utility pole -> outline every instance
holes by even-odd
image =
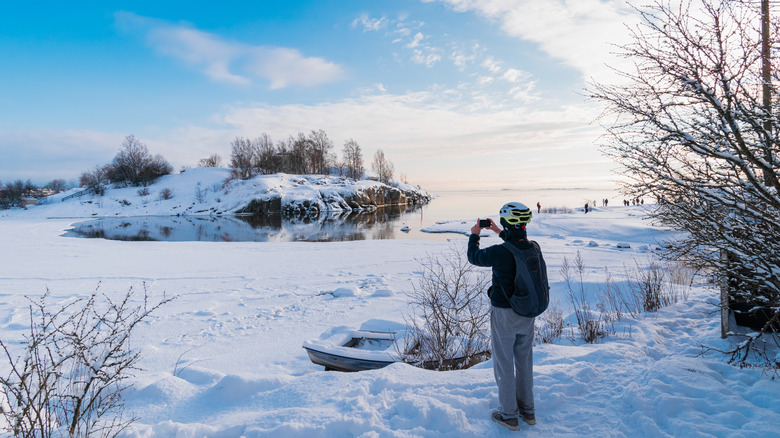
[[[761,7],[762,31],[762,57],[763,107],[767,118],[764,123],[764,128],[766,137],[765,142],[765,159],[770,166],[773,166],[772,145],[772,135],[771,130],[772,126],[771,119],[772,110],[771,105],[771,58],[769,35],[770,31],[769,6],[769,0],[761,0]],[[763,174],[764,178],[764,184],[770,186],[773,184],[769,170],[764,170]]]

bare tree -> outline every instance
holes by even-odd
[[[111,165],[101,166],[96,165],[93,169],[82,173],[79,180],[79,186],[85,188],[91,192],[97,194],[102,194],[104,185],[109,183],[107,168],[108,169]]]
[[[305,174],[310,173],[308,165],[309,161],[307,157],[309,149],[309,142],[303,133],[298,133],[297,138],[290,137],[289,141],[288,158],[288,163],[287,168],[290,173],[299,174]]]
[[[352,179],[359,180],[363,177],[364,171],[363,157],[360,145],[354,139],[349,139],[344,145],[342,150],[343,160],[343,166],[347,177]]]
[[[253,141],[253,146],[255,150],[255,167],[260,174],[271,174],[280,172],[282,165],[282,159],[270,135],[266,133],[263,133]]]
[[[250,139],[241,137],[236,137],[231,143],[231,166],[238,179],[248,179],[253,177],[256,175],[254,167],[255,159],[254,152],[254,148]]]
[[[198,167],[203,167],[201,168],[210,167],[218,167],[221,165],[222,159],[219,154],[213,154],[206,158],[201,159],[198,163]]]
[[[63,179],[54,179],[45,185],[45,187],[51,190],[56,193],[58,193],[66,190],[67,186],[67,182]]]
[[[730,301],[749,302],[773,309],[771,317],[760,331],[765,332],[780,321],[780,207],[780,190],[778,150],[779,119],[773,115],[780,101],[776,87],[762,79],[761,33],[757,28],[761,18],[751,2],[687,1],[681,5],[667,0],[658,0],[639,10],[644,21],[633,33],[633,43],[621,47],[623,54],[635,63],[635,69],[622,74],[623,83],[616,85],[594,84],[591,91],[592,97],[606,104],[610,115],[616,116],[608,129],[608,142],[604,147],[605,152],[624,167],[623,172],[630,180],[624,187],[629,196],[654,196],[660,204],[652,213],[661,223],[687,231],[687,236],[673,243],[667,255],[731,280]],[[744,364],[746,350],[750,350],[753,340],[735,346],[732,359]],[[771,108],[763,105],[761,91],[764,84],[770,93]],[[777,23],[773,23],[769,42],[774,48],[778,41]],[[777,81],[779,69],[772,67],[771,78]]]
[[[307,158],[309,163],[308,167],[313,173],[326,175],[330,173],[330,168],[335,160],[332,151],[334,147],[333,143],[328,137],[324,130],[320,130],[316,131],[312,130],[307,138],[308,144]]]
[[[4,188],[0,189],[0,207],[5,208],[21,206],[23,198],[29,193],[34,192],[37,188],[29,178],[26,182],[21,180],[16,180],[6,185]]]
[[[387,184],[389,184],[393,176],[394,172],[394,166],[392,162],[386,158],[384,153],[382,149],[378,149],[375,154],[372,164],[372,168],[376,173],[380,182]]]
[[[164,175],[170,174],[173,170],[171,165],[160,155],[152,156],[149,152],[147,146],[132,135],[128,135],[123,142],[120,150],[115,157],[111,165],[105,169],[109,179],[113,182],[128,183],[134,186],[144,185]]]

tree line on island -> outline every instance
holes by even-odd
[[[334,143],[323,130],[313,130],[307,135],[302,133],[274,142],[269,134],[263,133],[254,139],[237,137],[231,142],[231,156],[228,164],[232,171],[231,178],[245,180],[256,176],[278,173],[336,175],[357,180],[362,179],[366,175],[362,147],[353,139],[346,140],[342,148],[342,159],[337,159]],[[171,174],[174,168],[162,155],[150,153],[147,145],[133,135],[127,135],[121,144],[119,151],[110,163],[96,166],[82,173],[77,182],[69,183],[63,179],[55,179],[40,187],[30,181],[16,180],[4,185],[0,181],[0,208],[23,207],[26,201],[58,193],[73,187],[82,187],[95,194],[102,195],[108,185],[121,186],[147,186],[162,176]],[[376,180],[386,184],[392,184],[395,170],[392,162],[385,155],[383,149],[378,149],[373,156],[371,167],[376,174]],[[197,167],[221,167],[222,159],[217,153],[198,161]],[[406,183],[406,178],[402,174],[401,180]]]

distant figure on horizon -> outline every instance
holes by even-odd
[[[537,207],[538,213],[540,213],[541,207],[541,206],[540,202],[537,202]]]
[[[589,203],[586,202],[585,207],[584,205],[584,210],[585,214],[587,214],[589,209]]]

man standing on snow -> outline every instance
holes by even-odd
[[[518,416],[530,425],[536,424],[534,409],[533,388],[533,357],[532,352],[534,333],[534,318],[521,316],[510,307],[509,296],[513,295],[516,268],[515,259],[511,251],[501,245],[494,245],[483,249],[479,249],[480,229],[479,221],[471,229],[467,252],[469,262],[477,266],[492,267],[492,284],[488,290],[491,303],[491,342],[494,374],[498,388],[499,406],[492,414],[492,419],[499,424],[511,430],[519,430]],[[532,214],[529,208],[522,203],[512,202],[503,206],[500,211],[500,221],[503,231],[491,219],[489,228],[498,234],[503,240],[523,250],[531,248],[533,244],[528,241],[525,227],[530,222]]]

